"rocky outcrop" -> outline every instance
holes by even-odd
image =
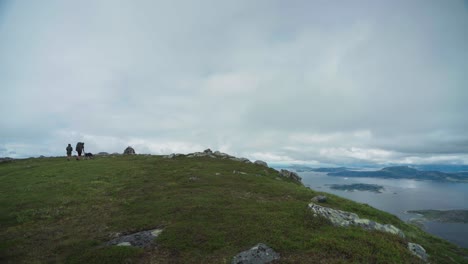
[[[123,154],[129,155],[133,155],[136,154],[134,149],[131,147],[129,146],[124,150]]]
[[[408,244],[408,248],[412,254],[416,256],[425,261],[427,261],[428,256],[425,250],[421,245],[414,243],[409,242]]]
[[[218,157],[221,158],[230,158],[234,156],[231,156],[225,153],[223,153],[219,151],[215,151],[213,154]]]
[[[275,260],[279,260],[281,256],[272,249],[264,244],[260,243],[248,250],[242,252],[238,254],[232,259],[231,264],[260,264],[269,263]]]
[[[290,179],[295,180],[293,181],[301,182],[302,179],[297,173],[293,172],[283,169],[281,169],[280,173],[279,171],[280,176]]]
[[[268,164],[266,162],[259,160],[257,160],[253,163],[255,164],[263,166],[268,168]]]
[[[353,226],[357,226],[367,230],[375,230],[389,233],[397,235],[404,238],[405,236],[403,232],[399,229],[392,225],[388,224],[381,224],[368,219],[361,219],[357,214],[349,212],[343,211],[321,206],[310,202],[309,207],[314,213],[314,217],[315,216],[319,215],[328,219],[333,225],[338,226],[344,227]]]
[[[327,202],[327,197],[323,195],[319,195],[317,196],[316,196],[312,198],[312,202],[318,203],[322,203]]]
[[[230,159],[236,161],[246,163],[252,163],[249,159],[241,157],[241,158],[234,157],[230,157]]]
[[[203,151],[204,153],[209,155],[213,154],[212,150],[208,148],[209,149],[207,149]]]
[[[154,239],[160,235],[163,230],[161,229],[154,229],[152,230],[148,230],[135,233],[118,237],[106,243],[107,246],[114,246],[112,245],[121,246],[131,246],[143,248],[149,246],[150,246]]]
[[[226,159],[235,157],[228,155],[228,154],[217,151],[213,152],[211,149],[207,149],[202,152],[196,152],[185,155],[190,158],[199,157],[204,157],[217,158]]]

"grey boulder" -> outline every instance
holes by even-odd
[[[408,248],[413,255],[415,255],[425,261],[427,261],[428,256],[425,250],[421,245],[414,243],[408,242]]]
[[[259,160],[257,160],[253,163],[259,165],[266,167],[268,167],[268,164],[266,162]]]
[[[236,255],[233,259],[231,263],[234,264],[260,264],[269,263],[280,258],[279,254],[269,247],[263,243],[259,243],[250,249],[242,252]]]
[[[297,173],[293,172],[283,169],[281,169],[280,173],[279,171],[280,176],[290,179],[295,180],[293,181],[301,182],[302,179]]]
[[[323,203],[327,201],[327,197],[322,195],[319,195],[312,198],[313,203],[314,202],[316,202]]]
[[[107,242],[106,245],[109,246],[131,246],[143,248],[149,246],[150,246],[154,239],[160,235],[163,230],[161,229],[156,229],[152,230],[148,230],[122,236]]]

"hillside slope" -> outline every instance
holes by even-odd
[[[0,163],[0,262],[6,263],[230,263],[234,255],[259,243],[265,243],[281,255],[280,263],[418,263],[422,261],[410,254],[406,247],[406,240],[391,234],[366,231],[356,227],[344,228],[335,227],[323,218],[313,216],[307,205],[315,195],[320,194],[291,180],[280,177],[276,171],[259,165],[230,160],[205,157],[175,157],[168,159],[161,156],[135,155],[98,157],[94,160],[68,161],[64,158],[50,158],[17,160]],[[468,251],[426,233],[414,226],[405,224],[393,215],[327,193],[329,198],[326,206],[356,213],[363,218],[394,225],[404,231],[408,240],[422,245],[430,256],[430,263],[468,263],[464,255],[468,255]],[[144,249],[118,246],[105,246],[106,242],[120,235],[162,227],[162,232],[150,247]]]

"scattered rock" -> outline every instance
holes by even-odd
[[[199,178],[195,176],[191,176],[190,178],[189,176],[189,181],[195,181],[199,180]]]
[[[171,159],[176,157],[177,156],[173,153],[171,154],[162,156],[164,157],[162,158],[167,158]]]
[[[259,160],[257,160],[253,163],[259,165],[266,167],[268,167],[268,164],[266,162]]]
[[[216,157],[225,159],[228,158],[233,158],[233,156],[229,155],[228,154],[217,151],[216,151],[213,153]]]
[[[156,237],[160,235],[163,230],[161,229],[154,229],[152,230],[148,230],[135,233],[118,237],[107,242],[106,245],[109,246],[117,245],[118,246],[130,246],[139,247],[143,248],[149,246]]]
[[[280,258],[279,254],[269,247],[262,243],[260,243],[248,250],[242,252],[236,255],[233,259],[231,263],[234,264],[258,264],[269,263]]]
[[[173,158],[185,156],[186,155],[178,153],[176,154],[177,153],[173,153],[171,154],[162,156],[163,158],[167,158],[171,159]]]
[[[234,169],[233,174],[240,174],[245,175],[248,173],[244,172],[235,170]]]
[[[221,175],[221,173],[218,173],[218,172],[214,174],[217,176]]]
[[[309,207],[315,214],[320,215],[328,219],[333,225],[337,226],[346,227],[351,225],[360,227],[367,230],[375,230],[389,233],[398,235],[404,238],[405,236],[403,232],[399,229],[392,225],[388,224],[384,225],[367,219],[361,219],[357,214],[345,211],[338,210],[310,203]]]
[[[250,160],[246,158],[242,158],[242,157],[240,158],[234,157],[229,158],[234,161],[242,162],[247,163],[251,163],[251,162]]]
[[[14,160],[13,158],[7,157],[3,157],[5,158],[0,158],[0,163],[5,162],[10,162]]]
[[[133,155],[136,154],[134,149],[131,147],[129,146],[124,150],[123,154],[129,155]]]
[[[279,171],[280,176],[290,179],[295,180],[293,181],[301,182],[302,179],[297,173],[293,172],[283,169],[281,169],[280,173]]]
[[[327,197],[322,195],[319,195],[312,198],[313,203],[314,202],[317,202],[322,203],[327,202]]]
[[[413,254],[425,261],[427,261],[428,256],[425,250],[421,245],[414,243],[408,242],[408,248],[412,254]]]

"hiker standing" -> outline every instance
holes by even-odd
[[[77,160],[80,160],[80,158],[82,154],[83,151],[84,153],[84,143],[82,142],[78,142],[75,149],[77,152],[78,153]]]
[[[69,162],[73,149],[71,145],[72,144],[68,144],[68,146],[66,148],[67,155],[67,159]]]

